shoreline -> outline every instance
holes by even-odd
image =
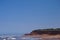
[[[50,35],[45,34],[41,35],[24,35],[24,37],[28,37],[37,38],[60,38],[60,35]]]

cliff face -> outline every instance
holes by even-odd
[[[34,30],[31,32],[24,35],[24,37],[28,37],[37,38],[60,38],[60,28],[55,28],[57,29],[50,28],[52,29],[40,29]]]
[[[60,28],[52,29],[54,28],[50,29],[40,29],[34,30],[29,34],[32,35],[40,35],[44,34],[55,35],[59,34],[60,36]]]

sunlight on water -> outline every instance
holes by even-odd
[[[20,40],[41,40],[41,38],[23,38]]]
[[[24,39],[19,39],[22,40],[60,40],[60,39],[53,38],[49,39],[45,39],[39,38],[32,38],[26,39],[28,38]]]

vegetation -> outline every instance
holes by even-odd
[[[42,29],[34,30],[29,34],[40,34],[38,35],[44,34],[55,35],[60,34],[60,28],[56,28],[56,29],[51,28],[49,29]]]

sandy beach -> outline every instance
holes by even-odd
[[[24,35],[24,37],[28,37],[37,38],[60,38],[60,35],[50,35],[45,34],[41,35]]]

